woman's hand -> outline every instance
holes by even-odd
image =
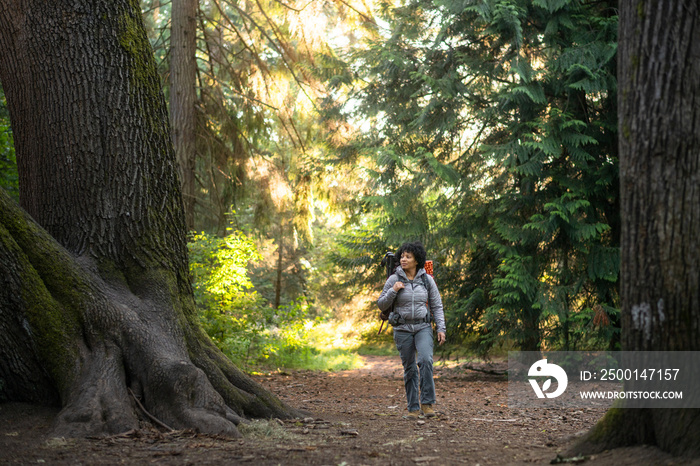
[[[393,290],[396,292],[404,288],[404,283],[400,281],[397,281],[393,286]]]
[[[438,332],[437,337],[439,345],[441,345],[445,343],[446,339],[446,334],[443,332]]]

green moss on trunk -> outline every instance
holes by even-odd
[[[76,342],[80,340],[82,324],[81,309],[85,300],[85,292],[88,288],[75,267],[72,257],[28,216],[5,192],[0,190],[0,245],[12,259],[13,264],[2,264],[13,269],[8,276],[20,297],[23,305],[22,313],[31,328],[32,343],[40,359],[48,362],[47,367],[60,392],[66,394],[76,377],[78,356]]]

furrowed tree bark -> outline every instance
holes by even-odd
[[[620,0],[618,99],[622,226],[621,255],[622,345],[626,351],[700,351],[700,7],[695,0]],[[585,447],[592,451],[637,444],[654,444],[673,454],[697,456],[700,452],[700,409],[634,409],[612,408],[585,439]]]
[[[138,427],[140,415],[129,388],[152,415],[173,428],[192,428],[203,432],[237,435],[236,425],[244,416],[289,417],[298,414],[241,372],[219,352],[199,327],[188,272],[185,223],[179,182],[165,104],[137,1],[84,2],[0,0],[0,76],[10,112],[19,169],[21,209],[4,193],[0,194],[0,263],[3,269],[0,293],[0,400],[22,400],[63,405],[55,426],[56,435],[75,436],[115,433]]]

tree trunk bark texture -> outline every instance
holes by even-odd
[[[170,92],[170,110],[173,140],[177,160],[179,164],[187,230],[194,230],[194,215],[196,199],[195,192],[195,176],[196,154],[195,136],[196,114],[196,20],[198,0],[172,0],[171,31]]]
[[[621,255],[622,344],[625,351],[700,351],[700,10],[697,0],[620,0],[618,99],[622,226]],[[650,442],[671,453],[697,455],[700,451],[700,410],[653,409],[649,410],[612,408],[588,437],[601,448]]]
[[[688,0],[628,1],[621,2],[619,87],[621,197],[623,217],[621,294],[623,302],[623,344],[627,350],[700,350],[700,10],[697,2]]]
[[[10,111],[20,176],[20,197],[23,210],[2,193],[0,197],[0,262],[4,271],[0,291],[0,400],[24,400],[63,405],[55,426],[56,435],[75,436],[115,433],[138,427],[141,414],[134,399],[138,397],[149,413],[173,428],[193,428],[205,432],[237,435],[236,425],[244,417],[292,416],[297,414],[245,375],[223,356],[199,328],[188,272],[185,221],[167,112],[150,47],[142,24],[139,1],[84,2],[0,0],[0,75]]]

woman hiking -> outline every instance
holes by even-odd
[[[446,331],[443,307],[439,291],[432,277],[426,273],[424,267],[426,259],[426,250],[420,242],[403,243],[395,255],[400,259],[400,265],[396,267],[395,273],[389,276],[378,300],[378,307],[384,312],[394,304],[393,316],[388,317],[394,328],[393,334],[395,343],[401,357],[404,370],[404,380],[408,412],[407,418],[418,418],[422,412],[427,418],[436,416],[433,406],[436,401],[433,373],[433,330],[431,324],[431,310],[437,327],[437,339],[441,346],[445,341]]]

